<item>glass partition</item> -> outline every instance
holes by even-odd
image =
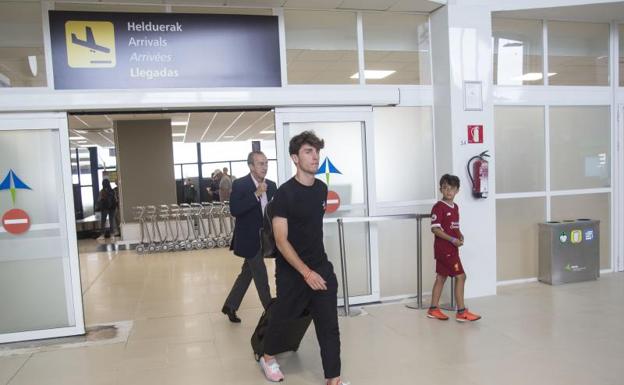
[[[7,87],[47,87],[45,57],[44,59],[42,13],[40,2],[14,1],[1,1],[0,6],[0,88]]]
[[[521,20],[493,17],[492,22],[493,54],[493,70],[494,84],[501,85],[544,85],[543,72],[543,31],[542,22],[538,20]]]
[[[496,193],[536,192],[545,190],[545,132],[544,107],[522,106],[495,106],[494,111],[496,158]]]
[[[609,86],[609,30],[609,24],[596,23],[548,21],[548,39],[549,85],[604,86]]]
[[[610,108],[606,106],[560,106],[550,108],[550,140],[551,162],[551,190],[563,190],[607,187],[611,185],[610,176],[611,150],[610,129],[611,125]]]
[[[376,179],[376,192],[377,202],[402,202],[431,199],[435,199],[436,189],[434,183],[434,165],[432,109],[428,107],[381,107],[374,109],[374,133]],[[410,178],[387,178],[383,175],[398,175],[409,172]]]
[[[546,198],[542,197],[535,198],[501,199],[496,200],[497,280],[502,281],[538,277],[538,223],[546,221]]]
[[[423,15],[384,12],[382,13],[363,13],[363,30],[365,65],[365,81],[369,84],[431,84],[430,54],[428,16]]]
[[[288,84],[357,84],[358,63],[356,23],[356,14],[352,12],[285,10],[285,31],[286,39]]]

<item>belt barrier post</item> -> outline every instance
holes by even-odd
[[[362,313],[357,309],[350,309],[349,304],[348,282],[347,271],[347,266],[344,235],[344,224],[342,218],[338,218],[337,222],[338,224],[339,245],[340,251],[340,256],[342,276],[343,302],[344,300],[344,314],[339,314],[347,317],[360,315],[358,314]]]
[[[423,308],[423,301],[422,274],[423,276],[422,269],[422,219],[429,216],[424,214],[416,214],[417,234],[417,300],[416,304],[407,304],[406,307],[419,310]]]

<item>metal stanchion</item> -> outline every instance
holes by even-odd
[[[348,280],[347,275],[347,269],[346,256],[344,236],[344,224],[342,218],[338,218],[337,222],[338,226],[339,241],[341,262],[342,278],[343,299],[344,303],[344,314],[340,313],[341,316],[347,316],[347,317],[360,315],[361,311],[358,309],[350,309],[349,306]]]
[[[427,214],[416,214],[417,226],[417,300],[415,304],[413,303],[406,304],[406,307],[413,309],[423,309],[423,304],[422,271],[422,218],[427,218],[430,216]]]

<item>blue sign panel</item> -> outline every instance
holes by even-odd
[[[55,89],[120,89],[165,88],[242,87],[281,87],[278,23],[277,16],[223,15],[217,14],[133,13],[50,11],[50,25]]]

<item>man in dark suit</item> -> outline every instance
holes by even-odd
[[[261,151],[253,151],[248,155],[247,162],[251,172],[244,177],[236,179],[233,183],[230,199],[230,212],[236,218],[232,243],[230,247],[234,254],[245,259],[240,272],[222,308],[222,312],[228,316],[230,321],[237,323],[241,321],[236,312],[253,278],[262,304],[266,309],[271,299],[266,268],[260,248],[260,231],[263,221],[263,213],[267,203],[271,200],[277,188],[275,183],[265,178],[268,168],[268,162],[266,156]]]

